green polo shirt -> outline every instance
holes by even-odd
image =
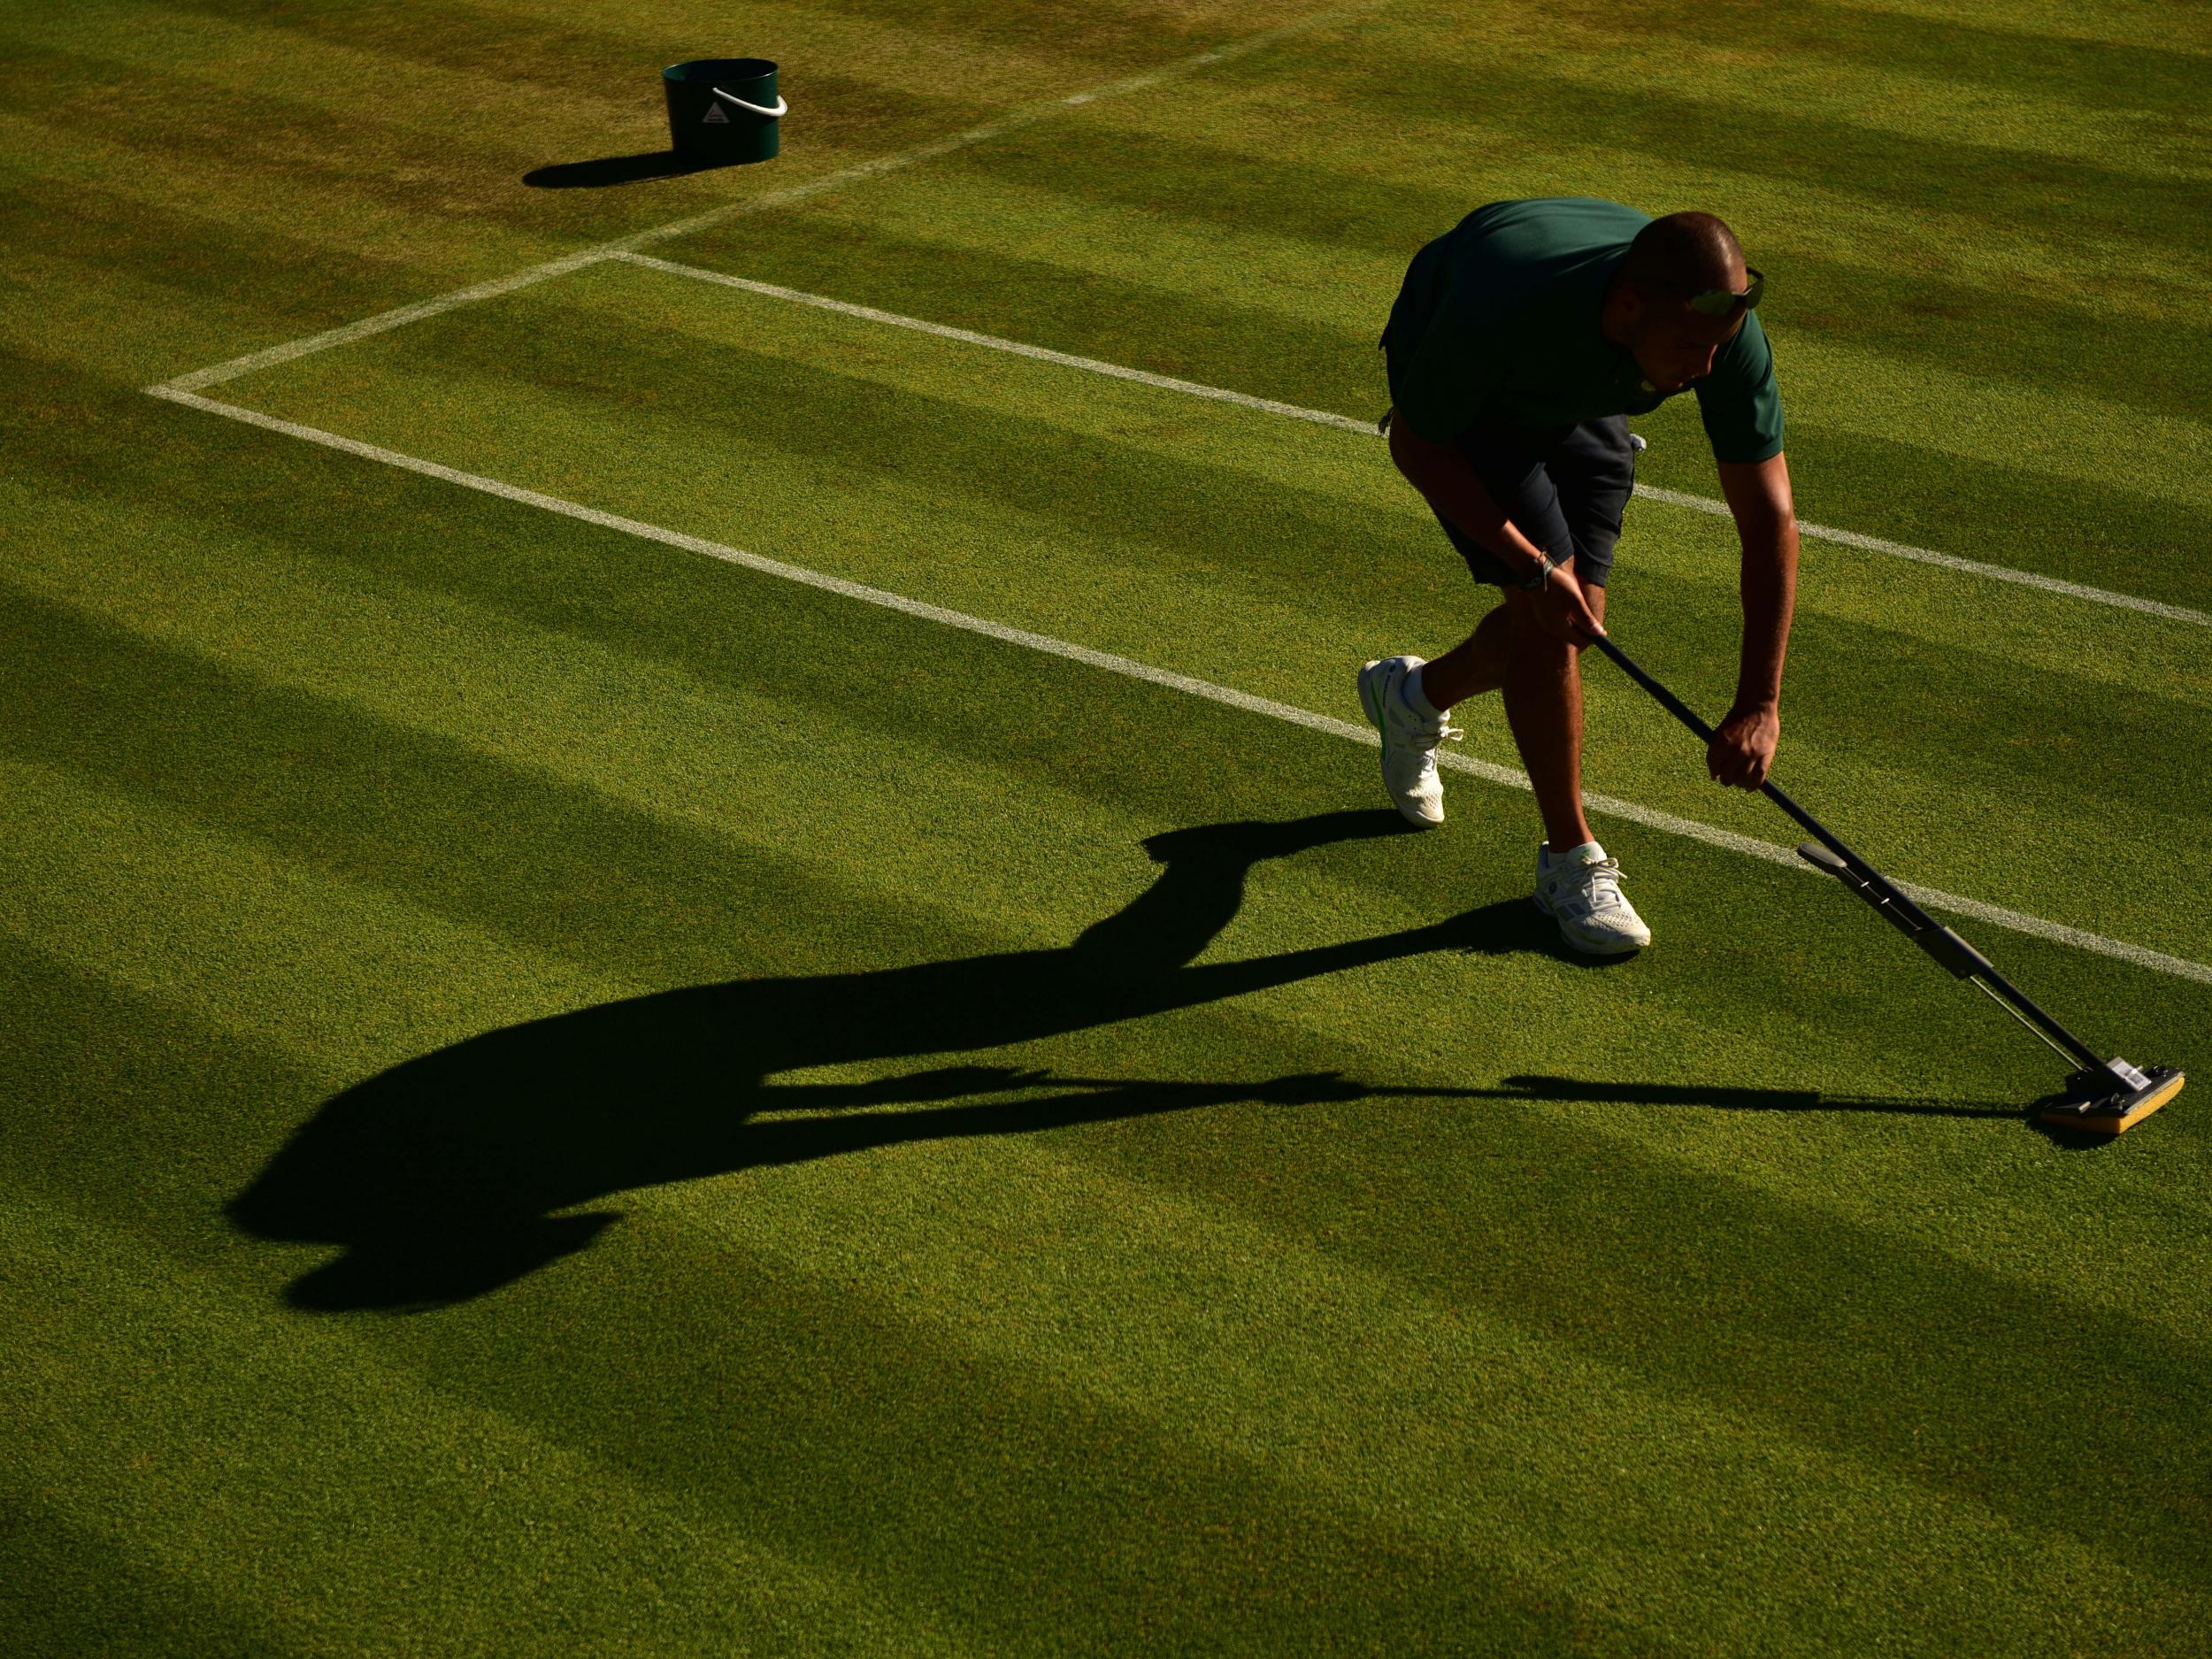
[[[1586,196],[1505,201],[1479,209],[1415,256],[1391,316],[1386,346],[1394,407],[1418,436],[1448,444],[1481,419],[1537,428],[1559,427],[1610,416],[1648,412],[1664,400],[1647,384],[1631,352],[1604,339],[1599,322],[1604,291],[1648,216],[1624,204]],[[1724,463],[1763,462],[1783,450],[1783,418],[1769,342],[1753,311],[1694,388],[1714,455]]]

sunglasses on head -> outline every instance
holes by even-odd
[[[1739,305],[1747,311],[1756,308],[1763,294],[1763,276],[1757,269],[1747,266],[1747,288],[1743,291],[1712,290],[1687,296],[1686,303],[1694,311],[1708,317],[1719,318],[1729,316]]]

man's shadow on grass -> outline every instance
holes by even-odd
[[[1951,1102],[1847,1102],[1793,1090],[1700,1089],[1518,1076],[1493,1089],[1369,1086],[1333,1072],[1218,1081],[1066,1078],[1014,1067],[957,1064],[850,1083],[772,1082],[780,1073],[1000,1048],[1220,1001],[1325,974],[1439,951],[1542,952],[1586,966],[1525,899],[1503,901],[1423,927],[1237,962],[1194,963],[1238,911],[1252,866],[1324,845],[1406,833],[1389,809],[1198,827],[1155,836],[1145,844],[1162,871],[1145,893],[1064,948],[1020,950],[849,973],[742,979],[657,993],[494,1030],[396,1066],[331,1098],[227,1208],[235,1225],[262,1240],[339,1245],[343,1252],[287,1288],[294,1306],[326,1310],[442,1306],[488,1293],[588,1246],[616,1215],[565,1211],[632,1189],[923,1140],[1020,1133],[1237,1102],[1294,1105],[1390,1096],[1519,1102],[1599,1100],[1792,1109],[1982,1111]]]

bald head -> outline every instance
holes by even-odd
[[[1740,301],[1717,316],[1691,304],[1693,297],[1717,291],[1742,295],[1747,288],[1747,272],[1738,240],[1724,221],[1707,212],[1683,212],[1654,220],[1640,229],[1607,290],[1600,321],[1605,338],[1633,353],[1648,385],[1664,394],[1678,390],[1710,372],[1717,352],[1741,328],[1747,308]]]
[[[1745,258],[1735,234],[1721,219],[1709,213],[1693,211],[1672,214],[1649,222],[1634,238],[1622,270],[1623,280],[1648,299],[1683,298],[1716,290],[1740,291],[1745,285]]]

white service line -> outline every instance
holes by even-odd
[[[1376,423],[1228,390],[892,312],[634,252],[621,252],[607,257],[657,271],[855,318],[1178,393],[1374,436]]]
[[[649,256],[623,248],[601,256],[695,280],[732,288],[761,296],[1209,400],[1372,436],[1378,432],[1374,422],[1158,374]],[[2211,613],[1801,520],[1798,527],[1803,536],[2199,626],[2212,626]],[[1728,518],[1732,511],[1722,500],[1639,483],[1636,496]]]
[[[1050,655],[1374,748],[1380,740],[1371,728],[1151,665],[818,572],[206,397],[173,385],[150,388],[153,396],[591,525],[703,556],[764,574]],[[2199,983],[2212,984],[2211,966],[1938,890],[1910,887],[1904,889],[1923,904]],[[1608,816],[1816,875],[1790,849],[1615,797],[1586,795],[1588,808]],[[1523,772],[1447,750],[1438,755],[1441,764],[1509,787],[1530,788]]]
[[[1002,136],[1076,106],[1144,89],[1215,65],[1234,60],[1315,29],[1374,10],[1384,0],[1365,0],[1364,4],[1331,10],[1094,88],[1033,104],[960,133],[668,223],[503,276],[174,377],[151,390],[196,391],[258,370],[352,342],[546,280],[654,243],[696,233],[732,219],[780,207]]]

